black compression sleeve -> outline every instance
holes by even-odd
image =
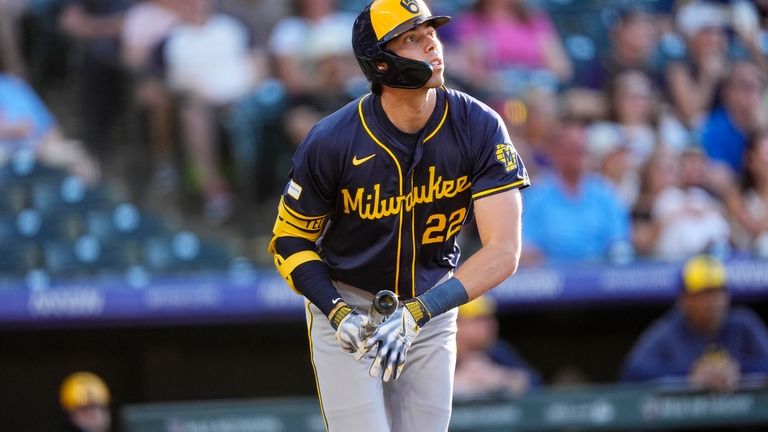
[[[332,312],[338,301],[341,297],[331,281],[327,265],[323,262],[314,260],[304,263],[295,268],[291,274],[295,288],[327,316]],[[295,253],[306,250],[316,250],[315,244],[308,240],[296,237],[282,237],[276,240],[275,248],[280,255],[287,257]]]

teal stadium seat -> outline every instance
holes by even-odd
[[[0,169],[0,283],[9,278],[22,281],[24,286],[33,286],[25,279],[32,278],[36,289],[44,289],[58,280],[86,277],[96,282],[105,276],[108,280],[122,279],[126,281],[125,287],[138,286],[147,283],[156,275],[187,275],[203,271],[218,271],[225,275],[234,257],[227,247],[202,238],[192,231],[176,231],[169,228],[165,221],[140,209],[132,203],[117,199],[107,183],[89,186],[60,170],[40,165],[26,153],[16,154],[8,165]]]

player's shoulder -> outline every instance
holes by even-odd
[[[495,113],[494,109],[484,102],[471,95],[460,90],[444,87],[445,91],[445,95],[449,103],[457,107],[469,110],[483,111],[491,113]]]
[[[313,127],[307,135],[302,145],[321,145],[326,149],[331,149],[332,147],[342,145],[347,142],[353,140],[355,135],[359,129],[360,125],[358,114],[358,105],[361,99],[359,98],[350,102],[338,110],[318,121]]]
[[[459,90],[447,87],[442,87],[449,101],[459,105],[470,106],[477,104],[480,105],[484,105],[484,103],[469,94]]]
[[[674,308],[652,322],[647,328],[644,333],[644,339],[658,343],[676,341],[680,335],[684,334],[683,330],[686,326],[685,319],[681,311],[676,308]]]
[[[451,107],[466,113],[474,119],[483,118],[498,120],[500,120],[499,114],[491,107],[482,101],[464,92],[455,89],[445,88],[446,99]]]
[[[755,311],[746,306],[740,305],[738,306],[732,306],[729,316],[729,321],[735,324],[750,327],[756,325],[764,326],[760,318]]]

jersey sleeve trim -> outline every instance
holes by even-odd
[[[284,198],[281,198],[278,208],[278,214],[273,231],[274,237],[280,237],[286,235],[304,238],[311,241],[315,241],[320,235],[327,219],[327,215],[317,216],[305,216],[289,208],[285,203]]]
[[[506,185],[494,188],[481,191],[476,193],[472,195],[472,199],[475,200],[480,198],[498,193],[514,188],[521,188],[530,185],[530,179],[523,179]]]
[[[302,295],[295,285],[291,273],[302,264],[312,261],[322,261],[316,250],[304,250],[293,253],[284,257],[277,248],[278,238],[295,237],[305,239],[313,243],[319,238],[328,216],[307,217],[289,208],[281,197],[278,207],[278,213],[273,230],[273,236],[268,246],[268,251],[273,257],[275,266],[279,273],[287,282],[289,287],[296,293]]]

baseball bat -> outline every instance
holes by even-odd
[[[396,294],[389,290],[382,290],[376,294],[372,302],[372,307],[369,316],[369,321],[377,321],[376,326],[382,323],[385,318],[394,313],[397,308],[399,303]]]

